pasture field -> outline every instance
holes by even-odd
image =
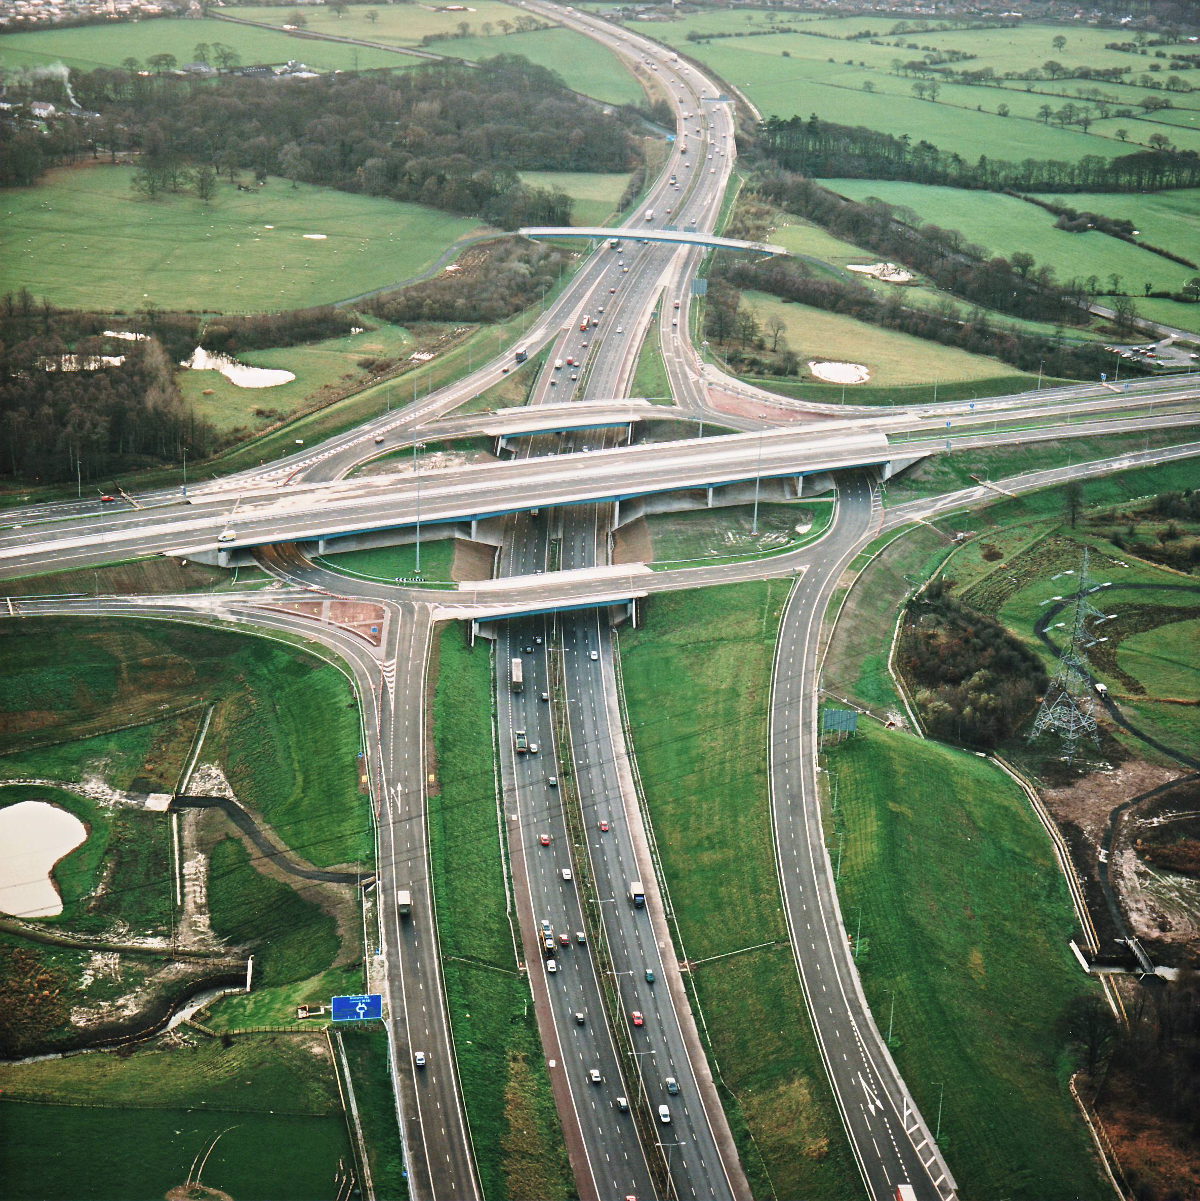
[[[893,1055],[927,1122],[937,1113],[943,1096],[940,1145],[964,1195],[1001,1196],[1038,1201],[1046,1197],[1101,1198],[1109,1194],[1098,1173],[1090,1139],[1065,1086],[1067,1062],[1058,1029],[1069,1004],[1097,987],[1079,971],[1066,943],[1076,934],[1073,910],[1049,840],[1020,789],[994,765],[969,754],[867,722],[856,737],[831,749],[823,758],[841,800],[828,836],[841,847],[840,902],[852,932],[858,932],[856,955],[865,990],[881,1030],[893,1029]]]
[[[758,533],[752,533],[754,510],[750,504],[710,510],[647,515],[646,522],[652,538],[655,567],[672,567],[708,564],[774,554],[796,549],[822,536],[832,517],[833,503],[830,498],[787,503],[765,502],[758,504]]]
[[[1024,375],[1000,360],[978,355],[807,306],[785,302],[762,292],[744,291],[743,300],[759,317],[760,325],[776,317],[785,322],[787,346],[806,363],[810,359],[854,362],[868,367],[871,373],[869,385],[877,388],[939,382],[996,380],[1008,376],[1013,390],[1017,390]],[[851,396],[861,385],[847,387],[847,397]],[[807,367],[803,367],[805,383],[811,378]]]
[[[785,246],[791,253],[843,280],[852,280],[869,288],[879,296],[886,297],[897,291],[907,307],[932,309],[950,304],[964,320],[976,307],[945,292],[918,282],[899,285],[876,279],[866,274],[845,270],[850,265],[870,265],[879,261],[879,256],[834,236],[815,224],[786,213],[781,215],[784,222],[771,230],[771,240]],[[1062,328],[1050,323],[1027,320],[993,310],[986,310],[992,326],[1006,326],[1026,333],[1062,336]],[[1086,341],[1087,334],[1080,330],[1073,336]]]
[[[1176,290],[1198,272],[1099,231],[1072,233],[1054,228],[1054,215],[1014,197],[994,193],[880,180],[834,179],[826,181],[831,189],[858,201],[871,197],[911,209],[921,220],[962,232],[967,239],[997,254],[1011,253],[1013,248],[1025,249],[1041,265],[1051,266],[1060,282],[1096,275],[1106,289],[1113,274],[1119,277],[1122,287],[1138,297],[1147,281],[1155,288]],[[1185,257],[1197,247],[1196,216],[1188,214],[1187,208],[1178,205],[1158,211],[1174,215],[1170,221],[1161,215],[1157,224],[1163,235],[1150,240]],[[1099,211],[1140,221],[1139,209],[1147,198],[1113,194]],[[1063,202],[1081,210],[1090,206],[1078,198],[1062,198]]]
[[[166,195],[152,202],[133,194],[131,166],[94,165],[49,171],[36,187],[3,191],[0,230],[11,250],[0,267],[0,292],[25,288],[59,306],[134,311],[147,306],[206,311],[272,311],[334,302],[408,279],[432,264],[453,242],[483,228],[477,222],[419,206],[271,178],[265,186],[240,194],[225,180],[208,206],[190,194]]]
[[[620,634],[621,665],[631,734],[680,937],[678,954],[697,961],[754,946],[760,949],[698,966],[691,975],[709,1044],[710,1060],[755,1196],[846,1198],[860,1187],[814,1041],[787,941],[773,855],[767,784],[766,715],[778,622],[789,584],[778,580],[666,595],[648,604],[644,626]],[[664,694],[662,680],[674,681]]]
[[[416,346],[416,338],[405,328],[381,323],[358,334],[301,345],[241,352],[236,361],[258,367],[291,371],[296,377],[293,381],[266,389],[249,389],[236,385],[215,369],[182,371],[176,376],[181,391],[199,416],[209,419],[220,432],[260,429],[306,406],[324,390],[349,386],[369,374],[357,364],[364,358],[399,359],[407,356]]]
[[[618,214],[617,207],[630,180],[630,175],[625,173],[542,172],[524,171],[520,173],[522,181],[532,186],[563,192],[573,198],[572,224],[578,226],[600,225],[614,221]]]
[[[572,1196],[572,1181],[534,1017],[530,1014],[528,981],[518,973],[514,932],[506,902],[506,857],[499,832],[494,770],[492,669],[486,643],[469,649],[461,624],[449,624],[436,640],[437,678],[433,701],[435,757],[428,766],[438,781],[430,786],[429,813],[431,864],[444,973],[460,1074],[484,1196],[497,1199],[535,1197],[556,1201]]]
[[[1200,335],[1200,303],[1180,303],[1167,299],[1138,297],[1135,301],[1137,313],[1144,318],[1190,333]]]
[[[305,6],[306,33],[354,38],[386,46],[421,48],[429,53],[474,61],[501,55],[518,55],[557,72],[572,89],[611,104],[637,104],[645,100],[641,87],[610,50],[573,31],[558,27],[528,32],[503,31],[502,21],[511,24],[524,15],[520,9],[491,0],[471,4],[471,11],[439,11],[432,6],[382,5],[374,10],[379,18],[373,22],[367,19],[368,6],[352,6],[340,17],[325,6]],[[238,8],[237,16],[282,26],[297,9],[283,6]],[[293,57],[309,62],[307,46],[331,44],[292,38]],[[387,65],[405,65],[420,61],[412,56],[390,55]],[[422,38],[429,35],[447,35],[423,47]],[[236,46],[226,25],[224,41]],[[465,24],[469,36],[460,36]],[[380,53],[363,48],[362,53]]]
[[[816,115],[845,124],[861,124],[896,134],[908,133],[969,157],[1074,159],[1088,153],[1115,156],[1146,142],[1152,133],[1166,131],[1181,149],[1200,147],[1191,117],[1197,103],[1187,94],[1174,97],[1168,124],[1157,114],[1145,120],[1138,106],[1142,98],[1153,93],[1139,82],[1148,64],[1137,57],[1103,49],[1103,42],[1118,37],[1112,30],[1071,30],[1062,53],[1050,45],[1060,26],[1032,26],[1021,29],[926,32],[867,40],[833,41],[866,28],[885,34],[892,20],[823,19],[759,12],[704,12],[656,28],[654,35],[710,66],[749,97],[766,116]],[[993,86],[941,82],[937,104],[917,99],[912,92],[913,79],[896,72],[895,64],[922,57],[924,48],[966,49],[976,57],[962,65],[970,71],[990,67],[997,72],[1039,67],[1051,58],[1069,68],[1082,65],[1134,66],[1128,82],[1101,86],[1116,106],[1131,108],[1135,115],[1092,124],[1090,131],[1046,123],[1038,113],[1044,103],[1056,111],[1068,102],[1079,104],[1086,80],[1001,81]],[[692,33],[735,34],[696,44],[686,39]],[[1129,144],[1124,148],[1115,133],[1120,126],[1129,132]],[[1004,118],[995,111],[1002,102],[1012,114]],[[794,32],[774,32],[784,26]]]
[[[414,578],[416,569],[416,544],[409,544],[347,551],[320,556],[317,560],[323,566],[355,577],[387,582]],[[421,578],[431,586],[444,586],[453,580],[452,568],[457,540],[448,537],[435,540],[421,540]]]
[[[384,68],[403,69],[420,63],[418,58],[381,47],[355,46],[295,37],[287,33],[208,18],[202,19],[158,19],[85,27],[17,32],[0,36],[0,67],[15,68],[60,62],[76,71],[121,67],[128,58],[137,59],[146,70],[146,59],[157,54],[173,54],[180,65],[194,61],[196,45],[220,43],[239,51],[242,66],[257,64],[282,65],[294,59],[320,71]]]
[[[1200,675],[1195,668],[1195,647],[1200,645],[1200,620],[1187,620],[1172,623],[1160,628],[1135,634],[1123,640],[1118,653],[1118,661],[1122,669],[1139,680],[1153,695],[1200,702]],[[1196,595],[1200,599],[1200,583]]]
[[[0,1065],[0,1087],[3,1091],[5,1197],[33,1201],[104,1201],[108,1198],[151,1199],[183,1184],[194,1159],[225,1129],[203,1172],[205,1183],[253,1201],[314,1201],[331,1195],[339,1158],[349,1158],[350,1150],[335,1083],[323,1042],[284,1036],[240,1036],[230,1047],[197,1036],[190,1045],[169,1050],[158,1039],[130,1056],[84,1055],[62,1060]]]

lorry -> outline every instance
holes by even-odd
[[[514,743],[516,752],[521,753],[527,753],[529,746],[526,730],[516,730],[514,734]]]
[[[399,914],[402,918],[408,918],[411,914],[412,899],[410,890],[397,890],[397,902]]]
[[[917,1201],[917,1195],[915,1190],[911,1184],[905,1183],[896,1185],[895,1201]]]
[[[516,349],[514,357],[517,364],[524,363],[528,358],[528,351],[526,347],[520,347]]]
[[[643,886],[640,881],[632,881],[629,885],[629,898],[635,908],[644,908],[645,904],[645,896]]]
[[[654,217],[654,208],[648,208],[645,213],[644,220],[648,222],[653,221]]]
[[[554,361],[554,370],[561,370],[564,365],[563,359],[559,358]]]
[[[519,657],[514,657],[511,663],[511,692],[520,694],[523,690],[523,660]]]
[[[590,323],[590,316],[586,313],[582,318],[579,328],[581,332],[585,332],[589,329]]]

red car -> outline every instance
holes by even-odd
[[[644,1026],[644,1019],[643,1014],[639,1011],[632,1011],[631,1016],[632,1022],[635,1027],[640,1027]]]
[[[565,947],[570,945],[570,937],[568,933],[563,932],[558,935],[560,945]]]
[[[100,499],[102,503],[115,503],[116,498],[111,495],[105,494],[101,495]]]
[[[608,832],[610,828],[608,821],[603,819],[598,823],[600,832]]]
[[[542,833],[539,838],[541,845],[548,846],[551,844],[551,836],[546,833]]]

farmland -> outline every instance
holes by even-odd
[[[1140,296],[1147,281],[1157,290],[1178,290],[1197,271],[1095,230],[1076,234],[1054,228],[1054,215],[1009,195],[895,181],[832,179],[824,182],[833,190],[860,202],[870,196],[910,210],[922,221],[962,232],[966,238],[995,254],[1003,254],[1018,246],[1032,255],[1039,265],[1051,266],[1060,282],[1097,276],[1107,290],[1114,275],[1122,286]],[[1186,197],[1171,193],[1172,204],[1164,205],[1160,196],[1059,197],[1059,201],[1081,211],[1092,206],[1105,215],[1132,218],[1140,228],[1143,203],[1151,214],[1157,231],[1146,239],[1182,254],[1195,247],[1200,217],[1200,203],[1194,190]]]
[[[629,182],[630,175],[617,173],[610,174],[575,172],[543,172],[523,171],[520,178],[528,185],[554,191],[562,191],[573,198],[572,225],[583,226],[605,224],[615,217],[618,205]]]
[[[36,188],[6,190],[1,228],[12,251],[0,268],[0,291],[15,291],[22,286],[60,306],[133,312],[146,306],[208,311],[278,310],[333,302],[407,279],[433,263],[453,242],[480,229],[479,223],[424,207],[271,178],[265,187],[241,193],[224,181],[210,205],[184,193],[147,201],[133,194],[129,167],[98,165],[50,171]]]

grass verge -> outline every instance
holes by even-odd
[[[469,649],[464,629],[457,623],[440,631],[434,709],[434,739],[438,783],[429,790],[429,820],[431,858],[445,980],[460,1078],[484,1195],[490,1199],[536,1197],[554,1201],[572,1196],[574,1189],[525,978],[519,974],[506,899],[505,865],[498,827],[492,720],[491,666],[486,642]]]
[[[1059,1024],[1071,1000],[1096,988],[1079,970],[1066,944],[1076,934],[1072,908],[1049,842],[1022,792],[993,765],[975,756],[866,723],[857,737],[830,750],[825,760],[841,801],[834,827],[844,838],[839,891],[847,922],[860,932],[857,958],[867,995],[882,1029],[893,1031],[893,1055],[926,1119],[942,1108],[940,1144],[965,1196],[1107,1198],[1087,1134],[1065,1086],[1070,1065]]]
[[[660,596],[647,606],[644,627],[621,635],[622,667],[630,728],[684,954],[694,962],[756,946],[744,955],[696,964],[692,981],[712,1065],[755,1197],[846,1198],[861,1188],[818,1054],[791,957],[776,874],[767,783],[766,714],[778,620],[790,584],[772,581]]]

